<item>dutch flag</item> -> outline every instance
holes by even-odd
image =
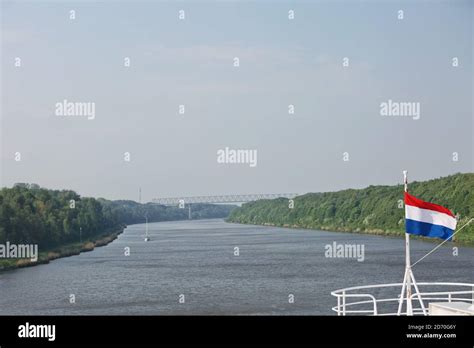
[[[423,201],[405,192],[405,206],[406,228],[406,233],[425,236],[428,237],[435,237],[447,240],[451,240],[455,229],[457,221],[456,219],[449,209],[442,206]]]

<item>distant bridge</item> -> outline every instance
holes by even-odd
[[[295,193],[283,193],[281,194],[257,194],[235,195],[202,196],[190,197],[157,198],[152,200],[153,203],[158,204],[171,206],[178,205],[186,205],[200,203],[242,203],[259,200],[266,199],[273,199],[281,197],[291,199],[299,195]]]

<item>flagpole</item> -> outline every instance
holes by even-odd
[[[422,299],[411,268],[410,251],[410,237],[409,233],[405,232],[406,261],[405,273],[401,291],[400,298],[399,306],[397,315],[401,314],[404,299],[406,290],[406,306],[407,310],[406,315],[411,317],[413,314],[412,299],[412,284],[416,291],[417,296],[420,303],[423,314],[427,315],[426,309]],[[404,192],[408,192],[407,170],[403,170],[404,178]]]
[[[406,268],[405,272],[406,288],[406,299],[407,315],[413,315],[411,296],[412,295],[411,290],[411,273],[410,250],[410,236],[406,231],[405,234],[406,257]],[[408,187],[407,176],[407,171],[405,170],[403,171],[404,177],[404,192],[407,192]]]

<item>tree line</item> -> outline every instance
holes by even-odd
[[[349,189],[336,192],[316,193],[310,193],[296,197],[293,201],[293,209],[288,199],[282,198],[271,200],[263,200],[247,203],[236,209],[230,215],[227,221],[232,222],[255,224],[269,224],[279,226],[295,227],[339,231],[402,235],[405,230],[404,220],[403,185],[393,186],[370,186],[364,189]],[[422,182],[413,182],[409,184],[409,192],[420,199],[448,207],[453,213],[459,217],[458,228],[474,216],[474,173],[467,173],[454,175]],[[474,243],[474,222],[456,236],[456,240],[469,243]]]
[[[142,204],[132,201],[112,201],[101,198],[97,199],[93,198],[83,197],[71,190],[52,190],[41,187],[35,184],[19,183],[10,188],[1,188],[0,193],[0,243],[35,244],[44,249],[50,248],[73,242],[84,240],[100,235],[117,231],[129,224],[145,222],[145,215],[150,222],[188,219],[188,210],[153,204]],[[197,204],[192,206],[192,218],[220,218],[228,216],[234,206],[228,205]]]

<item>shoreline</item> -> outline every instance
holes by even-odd
[[[333,227],[328,228],[324,227],[307,227],[299,225],[293,224],[294,225],[286,224],[276,224],[267,222],[258,224],[244,223],[232,221],[224,220],[225,222],[246,225],[274,227],[294,229],[308,230],[329,232],[340,233],[349,233],[369,235],[390,237],[395,238],[404,238],[404,232],[399,233],[394,231],[388,231],[380,229],[369,230],[365,230],[355,229],[357,230],[339,228]],[[412,235],[413,240],[418,240],[427,242],[434,243],[439,240],[436,239]],[[474,242],[462,242],[456,240],[452,242],[457,246],[474,248]]]
[[[105,246],[114,241],[129,225],[124,225],[120,230],[109,234],[105,233],[81,243],[72,243],[63,245],[39,253],[37,261],[32,261],[29,259],[9,259],[5,258],[5,259],[0,258],[0,272],[8,271],[45,264],[56,259],[79,255],[81,253],[93,251],[95,248]],[[225,217],[218,217],[220,218],[197,219],[195,220],[221,220],[225,221]],[[158,222],[181,221],[189,221],[187,220],[166,220],[162,221],[155,221]],[[130,225],[143,224],[141,223],[134,223]]]
[[[124,226],[121,230],[108,234],[104,233],[91,240],[80,243],[72,243],[61,246],[45,251],[39,253],[37,261],[32,261],[29,259],[0,259],[0,272],[18,269],[28,267],[32,267],[43,264],[47,264],[51,261],[62,258],[78,255],[84,252],[89,252],[94,250],[95,248],[105,246],[114,241],[125,230],[126,226]]]
[[[32,267],[43,264],[47,264],[51,261],[62,258],[78,255],[85,252],[93,251],[95,248],[105,246],[117,239],[120,234],[123,233],[127,226],[124,226],[121,230],[110,234],[103,234],[92,240],[89,240],[82,243],[72,243],[57,247],[40,253],[37,261],[32,261],[28,259],[0,259],[0,272],[8,271],[28,267]],[[220,219],[227,223],[233,223],[242,225],[274,227],[282,228],[308,230],[341,233],[351,233],[380,236],[395,238],[403,238],[405,233],[399,233],[392,231],[387,231],[379,229],[371,230],[355,230],[331,227],[307,227],[295,224],[291,225],[287,224],[262,223],[258,224],[254,224],[229,221],[224,218],[215,218]],[[474,248],[474,243],[454,241],[456,246],[469,247]],[[413,236],[415,240],[419,240],[434,243],[435,241],[431,238]]]

